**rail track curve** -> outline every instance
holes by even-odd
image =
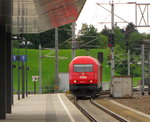
[[[90,103],[99,109],[111,116],[117,120],[121,122],[129,122],[129,121],[117,114],[109,110],[101,105],[100,105],[93,101],[93,99],[90,99]],[[78,101],[75,97],[74,103],[79,110],[92,122],[98,122],[98,120],[90,114],[89,113],[89,112],[84,109],[81,105],[79,105],[77,101]]]

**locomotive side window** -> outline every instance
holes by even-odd
[[[74,64],[74,72],[93,72],[93,65],[91,64]]]

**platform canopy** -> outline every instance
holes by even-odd
[[[57,27],[74,22],[76,21],[84,5],[86,0],[13,0],[13,30],[12,28],[13,33],[17,34],[18,33],[40,33]]]

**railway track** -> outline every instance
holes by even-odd
[[[77,107],[89,120],[93,122],[97,122],[97,120],[92,116],[84,109],[77,103],[77,99],[75,99],[74,103]]]
[[[129,122],[129,121],[120,116],[115,113],[100,105],[96,103],[91,99],[92,100],[89,100],[90,103],[97,108],[104,112],[110,116],[111,116],[117,120],[121,122]],[[94,117],[80,105],[79,105],[77,101],[79,100],[75,99],[74,103],[78,108],[90,121],[94,122],[98,122],[98,120]]]
[[[90,101],[92,104],[106,113],[110,115],[121,122],[129,122],[129,121],[115,113],[109,110],[101,105],[100,105],[96,103],[91,99]]]

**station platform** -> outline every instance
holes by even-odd
[[[86,122],[88,121],[76,107],[69,101],[65,95],[66,94],[40,94],[42,95],[36,94],[38,95],[30,95],[26,98],[25,99],[17,100],[17,96],[14,97],[14,104],[12,107],[12,114],[7,114],[7,119],[5,120],[0,120],[0,122]]]

